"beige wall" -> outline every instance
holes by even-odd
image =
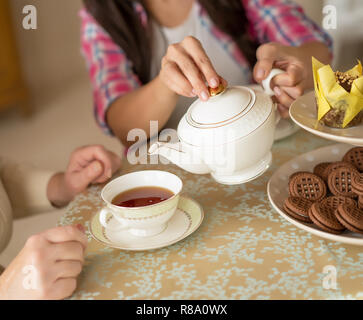
[[[307,15],[320,25],[321,25],[322,17],[323,0],[294,0],[303,7]]]
[[[17,39],[18,47],[22,61],[22,65],[25,77],[33,93],[38,95],[61,86],[80,74],[85,72],[85,65],[82,56],[80,55],[79,40],[79,21],[77,13],[81,5],[81,0],[9,0],[12,10],[14,28]],[[22,12],[23,7],[29,4],[35,5],[37,9],[38,19],[38,30],[26,30],[22,28],[22,22],[24,15]]]

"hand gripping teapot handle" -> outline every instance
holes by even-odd
[[[285,71],[280,69],[275,69],[277,68],[273,69],[272,69],[267,78],[262,81],[262,86],[264,90],[264,92],[270,96],[272,96],[275,94],[273,90],[272,91],[270,84],[271,86],[271,81],[276,75],[280,74],[285,73]]]
[[[278,69],[275,68],[274,70],[273,68],[266,79],[262,81],[262,86],[264,90],[264,92],[270,96],[272,96],[275,94],[273,90],[271,88],[271,81],[276,75],[284,73],[285,71]],[[275,104],[276,109],[275,110],[275,121],[276,125],[278,124],[281,119],[281,116],[277,109],[277,104]]]

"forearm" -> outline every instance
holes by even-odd
[[[124,145],[128,146],[134,143],[133,141],[127,141],[127,136],[130,130],[137,128],[144,130],[149,137],[150,120],[158,121],[160,130],[163,127],[170,117],[177,103],[178,95],[164,85],[159,76],[157,77],[145,85],[117,99],[109,108],[106,116],[107,122],[113,132],[121,141]]]

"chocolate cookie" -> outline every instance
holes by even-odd
[[[314,224],[324,231],[335,234],[341,234],[345,229],[344,224],[343,226],[335,216],[335,209],[329,206],[324,205],[320,202],[315,202],[311,207],[309,211],[309,215],[310,219],[314,222]]]
[[[358,203],[358,207],[359,209],[363,209],[363,196],[361,196],[363,195],[359,196]]]
[[[339,206],[335,213],[336,217],[342,225],[343,225],[349,230],[353,232],[355,232],[363,234],[363,211],[356,206],[350,206],[346,204],[343,204]]]
[[[363,175],[357,174],[355,174],[351,182],[352,187],[352,191],[356,193],[357,195],[362,196],[363,194]]]
[[[295,197],[301,197],[311,201],[318,201],[322,199],[326,196],[327,190],[325,183],[320,177],[312,173],[307,172],[303,172],[295,175],[289,182],[289,188],[290,196]]]
[[[328,177],[330,173],[334,171],[338,168],[343,167],[348,167],[352,169],[353,170],[357,170],[355,166],[352,164],[348,162],[340,161],[336,161],[338,162],[333,162],[325,168],[324,172],[323,173],[323,178],[326,182],[328,179]]]
[[[327,180],[327,176],[323,173],[325,173],[325,169],[332,163],[330,162],[324,162],[316,165],[313,170],[313,173],[320,177],[325,181]]]
[[[299,197],[290,197],[286,199],[284,204],[284,208],[287,214],[296,219],[302,222],[307,222],[311,223],[308,212],[313,202],[309,200]]]
[[[343,160],[352,164],[361,172],[363,172],[363,147],[355,147],[351,149],[344,155]]]
[[[289,209],[284,205],[284,210],[286,214],[292,218],[301,222],[308,223],[312,223],[309,217],[307,217],[300,215]]]
[[[349,167],[340,167],[329,173],[328,179],[328,186],[332,194],[339,196],[355,198],[356,196],[352,189],[352,179],[357,173],[356,169],[353,169]]]
[[[297,172],[296,172],[291,175],[290,174],[289,181],[289,182],[297,176],[301,174],[305,174],[305,173],[309,174],[311,172],[305,171],[299,171]]]
[[[322,200],[321,203],[324,207],[325,206],[329,207],[335,210],[337,209],[339,205],[344,204],[346,204],[350,206],[355,206],[357,205],[356,201],[349,197],[337,196],[331,196]]]

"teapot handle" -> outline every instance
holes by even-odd
[[[286,72],[280,69],[275,68],[273,69],[272,69],[270,73],[266,79],[262,81],[262,86],[264,90],[264,92],[270,96],[272,96],[275,94],[270,85],[271,84],[271,80],[277,75]],[[277,108],[277,104],[275,104],[275,124],[277,125],[281,119],[280,113],[278,112]]]
[[[275,68],[273,69],[272,69],[267,78],[262,81],[262,86],[264,90],[264,92],[270,96],[272,96],[275,94],[273,90],[272,90],[270,86],[271,82],[271,81],[276,75],[280,74],[285,73],[285,71],[280,69]]]

